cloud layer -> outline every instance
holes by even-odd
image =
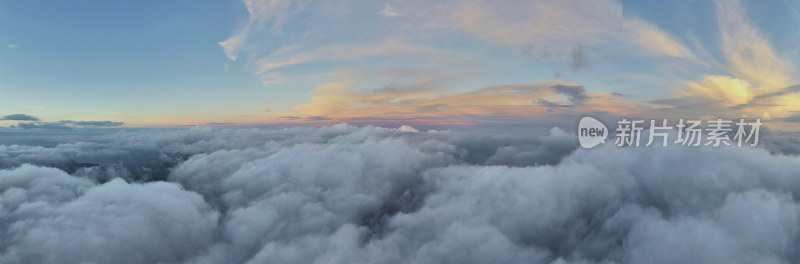
[[[556,128],[544,137],[438,131],[419,131],[410,127],[392,128],[338,126],[273,130],[195,128],[183,130],[123,130],[50,146],[0,146],[0,261],[4,263],[395,263],[755,263],[790,263],[800,258],[795,252],[800,231],[800,204],[792,198],[800,194],[800,159],[755,148],[720,149],[710,148],[620,148],[608,145],[589,150],[579,149],[574,136]]]
[[[81,121],[63,120],[56,122],[38,122],[18,123],[16,127],[24,129],[34,129],[57,130],[70,130],[75,128],[96,127],[115,127],[122,126],[125,122],[105,121]],[[40,120],[30,116],[24,115],[14,115],[12,116],[18,116],[13,118],[23,118],[21,119],[4,119],[7,120],[17,120],[36,121]],[[32,119],[24,119],[26,118],[34,118]],[[5,117],[8,118],[9,116]]]

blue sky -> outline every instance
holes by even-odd
[[[264,99],[260,84],[250,74],[234,65],[225,66],[227,59],[217,43],[228,36],[235,27],[241,12],[247,12],[239,2],[206,1],[197,3],[144,1],[106,2],[97,1],[67,2],[3,1],[0,10],[1,37],[6,47],[1,54],[0,78],[5,95],[2,99],[2,112],[26,112],[49,120],[115,118],[113,114],[105,115],[100,112],[118,113],[122,118],[139,119],[141,115],[170,116],[190,115],[204,106],[228,109],[238,108],[232,102],[255,104]],[[212,111],[201,115],[213,117]]]
[[[25,114],[39,118],[39,122],[57,122],[61,120],[114,121],[133,127],[179,126],[214,122],[233,125],[354,123],[474,126],[493,120],[506,120],[510,124],[522,122],[545,122],[583,114],[661,117],[756,117],[768,119],[778,128],[796,129],[793,119],[799,100],[791,85],[795,84],[800,43],[800,4],[789,1],[491,1],[306,1],[250,0],[242,1],[82,1],[72,2],[0,1],[0,61],[0,115]],[[16,125],[20,120],[4,120],[0,125]],[[566,93],[560,86],[576,87]]]

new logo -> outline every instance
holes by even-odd
[[[591,148],[605,142],[609,132],[606,126],[599,121],[591,117],[583,117],[580,121],[578,127],[578,137],[580,145],[584,148]]]

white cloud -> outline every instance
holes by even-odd
[[[133,263],[176,262],[197,254],[212,243],[219,214],[204,203],[200,195],[182,190],[178,184],[161,182],[144,184],[129,184],[119,179],[100,185],[95,185],[88,180],[74,177],[56,169],[40,168],[26,165],[13,170],[0,171],[0,194],[4,197],[2,204],[3,224],[14,224],[0,231],[4,238],[0,262],[7,263],[81,263],[85,262],[108,263]]]
[[[548,136],[454,133],[408,133],[416,128],[353,127],[341,124],[329,127],[268,130],[195,128],[184,130],[131,130],[99,136],[81,136],[84,141],[51,147],[5,146],[0,150],[5,169],[21,162],[41,165],[85,163],[134,165],[155,169],[167,162],[169,177],[136,181],[134,174],[122,174],[129,181],[102,175],[116,172],[79,170],[71,175],[61,170],[30,165],[0,170],[0,236],[0,263],[156,262],[183,263],[445,263],[516,263],[525,262],[594,263],[647,262],[651,263],[732,262],[791,262],[797,244],[799,203],[792,198],[800,194],[800,180],[790,172],[800,170],[800,157],[773,155],[762,149],[738,148],[619,148],[608,144],[591,150],[576,150],[575,136],[554,128]]]
[[[380,14],[387,17],[396,17],[401,16],[401,14],[393,10],[393,9],[390,4],[386,4],[385,7],[377,14]]]
[[[234,61],[238,58],[240,51],[245,47],[249,37],[253,32],[262,30],[269,25],[269,30],[276,32],[280,32],[285,21],[290,17],[298,12],[302,11],[310,1],[270,0],[244,0],[245,5],[249,14],[247,22],[243,23],[234,35],[225,41],[219,42],[228,58]]]
[[[230,38],[224,41],[218,43],[222,48],[228,58],[233,61],[237,60],[239,51],[244,47],[247,35],[249,31],[249,28],[243,28],[243,29]]]

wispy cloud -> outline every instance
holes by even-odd
[[[639,44],[654,56],[659,55],[686,59],[700,65],[699,72],[715,72],[719,74],[707,74],[699,76],[699,80],[686,80],[682,87],[677,88],[672,98],[663,98],[649,101],[654,104],[671,106],[673,113],[696,114],[701,113],[705,115],[758,117],[768,119],[776,117],[775,121],[781,121],[783,117],[791,116],[800,104],[800,98],[792,89],[792,74],[794,68],[790,61],[779,56],[768,40],[748,18],[745,6],[739,0],[729,1],[714,1],[718,28],[718,42],[718,46],[705,48],[718,51],[722,55],[718,62],[703,63],[698,58],[715,60],[708,55],[692,51],[668,34],[648,23],[632,19],[626,21],[626,28]],[[773,124],[772,128],[781,128],[780,124]],[[689,70],[684,66],[683,71]]]
[[[609,36],[615,35],[619,32],[622,19],[622,6],[614,1],[574,1],[547,1],[526,1],[514,3],[493,3],[481,1],[471,1],[453,6],[453,10],[448,10],[450,27],[491,43],[517,46],[558,41],[568,41],[589,44],[594,44],[607,41]]]
[[[434,3],[413,0],[362,4],[358,7],[344,8],[324,3],[310,6],[307,2],[267,1],[245,1],[249,17],[229,39],[220,43],[231,61],[246,55],[247,68],[269,87],[292,87],[312,95],[304,102],[295,103],[294,111],[286,111],[288,103],[269,115],[272,119],[292,122],[321,121],[311,117],[324,117],[335,121],[367,117],[402,118],[450,118],[461,121],[466,116],[543,116],[583,112],[662,114],[666,115],[683,113],[679,106],[687,106],[706,115],[755,116],[785,117],[800,100],[795,93],[756,99],[791,85],[793,65],[774,50],[769,41],[747,17],[745,6],[739,1],[718,1],[701,17],[718,23],[712,33],[699,37],[692,35],[704,30],[682,30],[642,14],[623,15],[620,1],[490,1],[475,0]],[[512,86],[529,80],[497,81],[512,75],[521,76],[524,67],[551,72],[534,77],[528,84],[543,84],[555,79],[572,81],[563,84],[582,86],[584,96],[576,96],[550,88],[528,90]],[[388,72],[406,67],[424,68],[428,72],[445,71],[452,73],[434,84],[410,85],[407,77],[374,77],[375,67]],[[636,93],[626,89],[626,97],[617,96],[613,87],[638,85],[634,82],[608,82],[636,77],[653,89]],[[581,75],[592,70],[614,75],[600,81]],[[466,88],[463,83],[476,78],[484,89]],[[515,64],[508,75],[495,74],[506,69],[505,63]],[[346,71],[364,78],[343,78],[338,74]],[[582,84],[609,83],[587,89]],[[306,15],[314,15],[314,23],[305,22]],[[458,45],[440,45],[457,39]],[[348,20],[351,16],[366,17],[362,20]],[[531,66],[522,62],[535,57]],[[490,56],[504,56],[501,62]],[[513,55],[521,61],[508,61]],[[570,68],[575,74],[564,75]],[[333,28],[332,24],[347,25]]]
[[[715,0],[720,33],[721,47],[731,71],[735,76],[739,76],[752,82],[760,87],[775,89],[784,87],[789,85],[791,80],[792,65],[787,61],[776,54],[769,42],[757,28],[751,25],[746,16],[746,10],[739,0]]]
[[[359,60],[365,57],[415,58],[422,63],[429,63],[435,58],[451,52],[456,53],[453,57],[460,58],[471,57],[475,54],[459,54],[450,48],[440,47],[430,40],[444,35],[461,34],[472,38],[471,42],[480,41],[495,45],[518,48],[531,45],[548,47],[561,54],[560,47],[580,47],[578,56],[571,56],[572,48],[567,48],[558,59],[579,69],[586,65],[589,45],[607,42],[621,33],[622,11],[621,5],[614,1],[540,1],[490,4],[477,0],[436,4],[422,1],[384,3],[379,15],[404,18],[390,23],[356,23],[359,30],[340,28],[334,30],[326,28],[327,24],[341,23],[344,15],[357,15],[364,10],[356,9],[341,10],[338,6],[319,5],[309,6],[307,2],[269,1],[245,1],[250,18],[229,39],[220,43],[229,59],[238,60],[242,52],[247,53],[252,60],[254,74],[270,78],[265,83],[274,84],[275,75],[268,72],[281,68],[304,63]],[[315,24],[295,22],[293,17],[303,12],[315,14]],[[286,23],[297,23],[294,31],[285,33],[282,29]],[[335,11],[325,11],[326,7]],[[404,10],[403,15],[396,10]]]
[[[661,56],[688,59],[696,59],[695,55],[685,46],[676,40],[673,36],[654,25],[638,18],[631,18],[625,20],[623,24],[627,40],[635,44],[642,54],[648,56]]]
[[[280,31],[283,24],[289,17],[304,9],[310,1],[305,0],[301,1],[281,0],[244,0],[249,16],[247,22],[243,23],[234,35],[228,39],[219,43],[228,58],[234,61],[238,59],[239,53],[245,46],[251,34],[265,28],[269,25],[269,30],[276,31]]]
[[[40,110],[44,110],[45,108],[41,106],[33,105],[26,105],[22,107],[28,109]]]
[[[352,44],[330,45],[308,51],[296,52],[291,52],[287,54],[280,54],[280,53],[263,58],[258,62],[259,68],[254,72],[257,74],[263,74],[275,69],[308,62],[317,61],[330,61],[355,59],[367,56],[384,55],[398,57],[413,55],[430,54],[436,53],[437,50],[427,47],[422,47],[409,43],[404,43],[400,41],[386,41],[376,44]]]
[[[235,123],[225,122],[208,122],[210,123],[205,123],[205,125],[212,125],[216,126],[223,125],[230,125]]]
[[[389,17],[397,17],[402,15],[394,10],[393,10],[392,6],[388,4],[386,4],[384,8],[380,11],[378,13],[384,16]]]

